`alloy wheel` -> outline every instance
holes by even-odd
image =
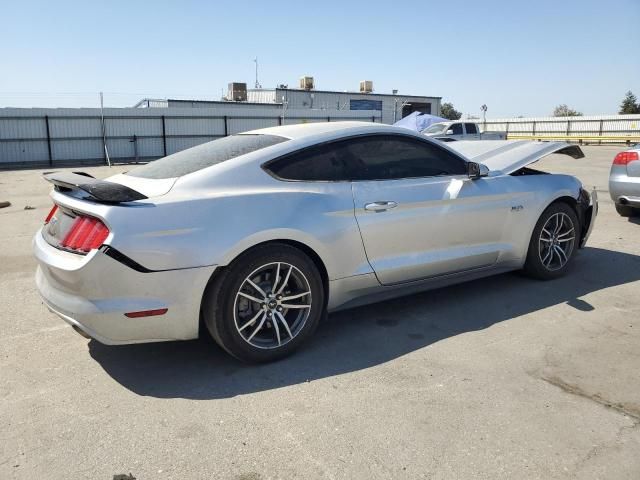
[[[312,302],[310,285],[304,274],[295,266],[285,262],[273,262],[257,268],[243,280],[234,300],[234,321],[237,331],[243,339],[253,347],[264,349],[278,348],[288,343],[301,332],[311,312]]]
[[[542,264],[548,271],[555,271],[564,267],[568,262],[574,247],[575,241],[575,228],[572,219],[565,212],[559,212],[550,216],[544,225],[541,231],[539,241],[539,257]]]

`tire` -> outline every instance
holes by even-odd
[[[203,300],[203,317],[208,330],[217,344],[239,360],[250,363],[270,362],[290,355],[314,333],[325,308],[325,294],[321,277],[317,267],[311,259],[297,248],[282,243],[274,243],[257,247],[241,255],[210,282]],[[276,278],[275,292],[272,287]]]
[[[577,215],[574,209],[566,203],[557,202],[550,205],[541,215],[533,231],[524,267],[525,274],[536,279],[547,280],[557,278],[565,274],[569,267],[578,247],[581,233]]]
[[[618,214],[623,217],[629,217],[633,216],[636,212],[635,212],[633,207],[626,205],[615,204],[615,207]]]

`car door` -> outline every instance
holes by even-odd
[[[505,240],[503,233],[508,216],[511,195],[505,183],[494,184],[491,178],[469,179],[466,173],[466,161],[431,141],[402,135],[374,135],[351,140],[347,161],[351,174],[355,213],[367,257],[380,283],[388,285],[412,281],[492,266],[498,261],[501,252],[512,248]]]
[[[480,139],[480,135],[476,124],[474,123],[466,123],[464,124],[465,128],[465,140],[478,140]]]

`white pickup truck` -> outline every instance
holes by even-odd
[[[506,132],[481,132],[478,124],[472,122],[452,121],[450,122],[442,122],[433,124],[420,132],[427,136],[443,141],[448,142],[460,140],[506,140]]]

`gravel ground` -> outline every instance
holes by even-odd
[[[239,364],[206,340],[109,348],[81,337],[43,306],[34,287],[35,262],[31,255],[31,238],[50,208],[49,187],[36,171],[0,172],[0,201],[11,200],[11,207],[0,209],[0,460],[0,478],[112,479],[115,474],[132,474],[137,480],[206,478],[248,480],[276,478],[543,479],[640,479],[640,241],[640,221],[618,217],[607,194],[608,172],[616,147],[585,147],[587,158],[550,157],[535,167],[575,175],[599,190],[601,210],[588,247],[579,253],[570,276],[551,282],[537,282],[512,273],[331,315],[308,346],[293,357],[274,364],[250,367]],[[128,168],[86,168],[97,177]]]

